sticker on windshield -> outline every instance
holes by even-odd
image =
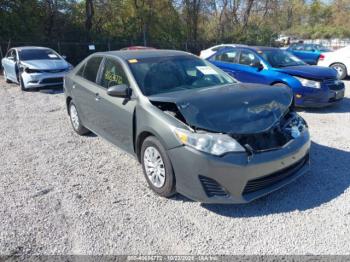
[[[196,67],[197,69],[198,70],[205,75],[217,75],[218,73],[212,68],[208,66],[198,66]]]
[[[58,56],[54,54],[48,54],[49,58],[58,58]]]

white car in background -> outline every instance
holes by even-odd
[[[335,69],[336,71],[337,69],[339,79],[343,79],[350,75],[350,46],[349,46],[342,48],[335,51],[334,52],[330,52],[322,53],[319,58],[317,65],[320,66],[330,67]]]
[[[203,59],[207,59],[208,58],[214,54],[219,50],[223,48],[232,47],[246,46],[248,45],[234,44],[219,44],[221,45],[216,45],[209,48],[201,51],[200,53],[200,57]]]
[[[35,89],[46,86],[61,86],[63,83],[63,77],[74,67],[69,63],[60,55],[52,49],[44,47],[38,47],[28,46],[26,47],[19,47],[11,48],[1,62],[3,68],[3,72],[6,82],[10,82],[19,83],[21,90],[25,91],[31,89]]]

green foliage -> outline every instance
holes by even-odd
[[[243,1],[235,0],[93,0],[92,28],[86,26],[87,16],[85,0],[1,0],[0,5],[0,41],[27,42],[34,43],[59,42],[87,42],[120,43],[120,45],[145,44],[165,48],[183,48],[188,45],[198,49],[208,44],[227,42],[243,43],[259,45],[268,45],[282,32],[288,33],[305,38],[315,38],[350,37],[350,1],[344,0],[323,1],[319,0],[306,1],[302,0],[247,0]]]

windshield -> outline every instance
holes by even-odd
[[[19,57],[19,59],[23,61],[32,60],[57,60],[61,59],[57,53],[52,50],[48,49],[24,49],[18,51]]]
[[[132,59],[128,61],[132,72],[140,88],[144,95],[148,96],[157,94],[197,88],[204,88],[212,86],[235,83],[236,81],[224,72],[204,60],[191,56],[171,56],[167,57],[159,57],[140,59]]]
[[[279,68],[283,67],[294,66],[305,65],[305,63],[301,60],[287,51],[281,50],[266,50],[261,53],[261,54],[264,59],[269,62],[272,67]]]
[[[332,50],[322,45],[316,45],[316,49],[322,52],[329,52]]]

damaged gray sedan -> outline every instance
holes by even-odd
[[[193,55],[178,51],[156,50],[145,51],[119,51],[93,54],[82,62],[65,77],[64,86],[67,107],[73,128],[78,134],[83,135],[91,131],[134,156],[141,162],[146,179],[151,189],[162,196],[167,197],[180,193],[194,200],[209,203],[246,203],[280,188],[307,172],[309,168],[309,159],[310,139],[307,124],[293,109],[293,96],[289,88],[239,83],[224,72],[207,62]]]

